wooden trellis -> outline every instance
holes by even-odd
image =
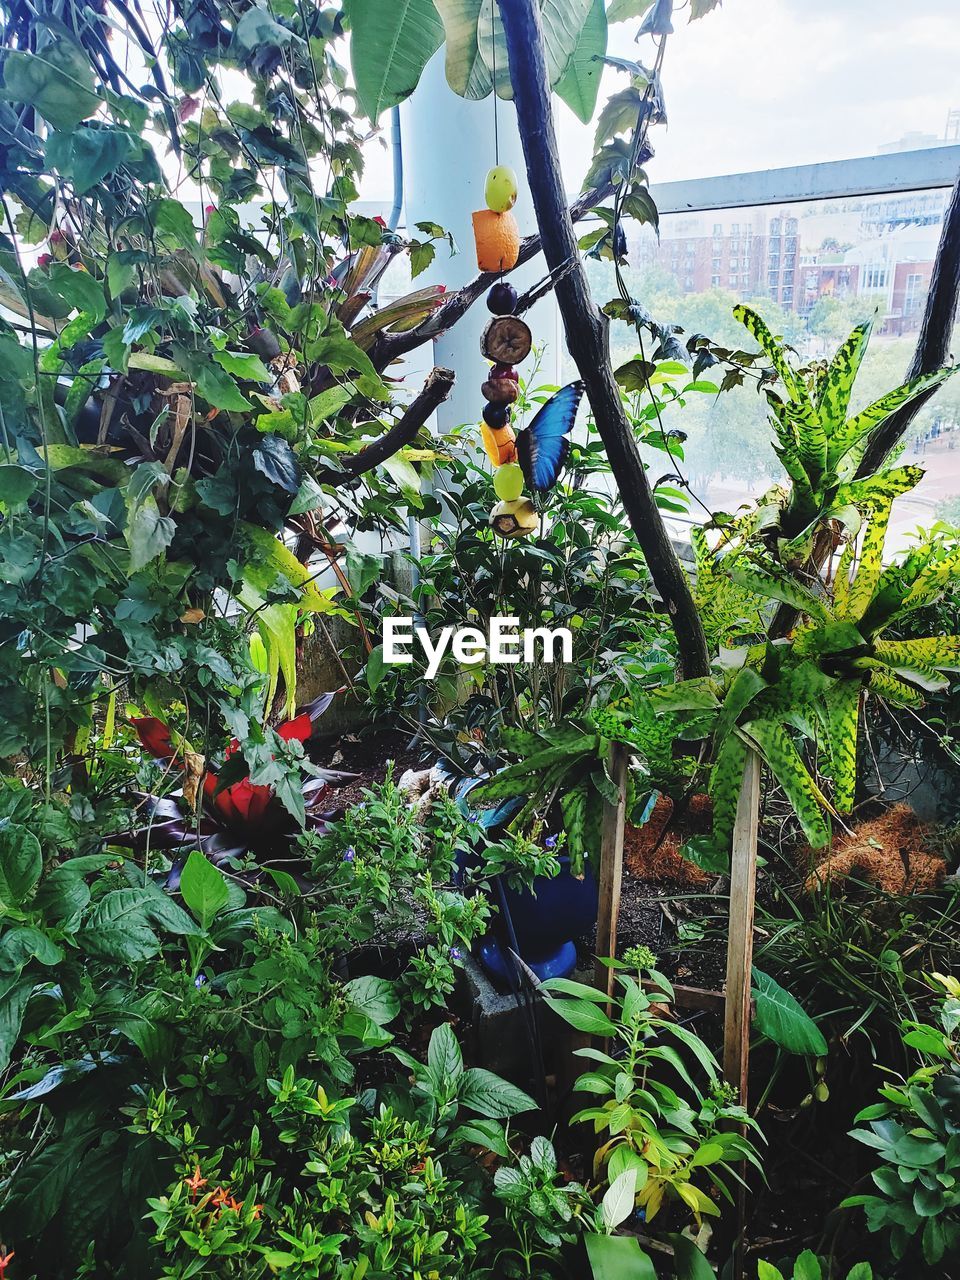
[[[739,797],[731,849],[730,892],[726,978],[723,993],[684,986],[674,986],[677,1006],[724,1013],[723,1071],[726,1081],[735,1087],[740,1105],[746,1107],[748,1101],[753,939],[755,908],[761,765],[756,751],[749,751]],[[625,827],[627,754],[623,746],[612,746],[608,771],[617,791],[617,804],[605,800],[601,835],[595,985],[610,995],[615,972],[602,962],[616,955]],[[743,1241],[746,1207],[746,1187],[738,1187],[738,1229],[733,1261],[733,1277],[743,1276]]]

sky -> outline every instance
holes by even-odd
[[[678,10],[666,53],[663,78],[668,124],[650,135],[657,155],[647,169],[652,183],[867,155],[913,131],[942,136],[949,108],[960,108],[960,0],[778,0],[723,0],[722,6],[695,23],[688,23],[686,12]],[[568,188],[576,190],[589,162],[593,131],[581,125],[565,105],[557,103],[558,131]],[[612,26],[608,52],[649,62],[653,46],[649,37],[635,45],[636,21]],[[363,195],[370,199],[387,198],[390,190],[389,160],[379,147],[371,147]],[[622,75],[608,69],[601,87],[601,102],[624,82]]]

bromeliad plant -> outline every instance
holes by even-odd
[[[166,766],[165,774],[183,778],[181,789],[170,795],[143,796],[144,822],[132,831],[111,837],[110,843],[135,848],[138,852],[169,851],[173,863],[168,885],[176,889],[180,870],[191,849],[199,849],[216,863],[252,856],[258,865],[290,856],[294,843],[305,830],[323,830],[332,815],[319,808],[332,783],[353,775],[315,767],[304,755],[303,746],[313,734],[315,722],[333,701],[334,693],[323,694],[295,718],[274,729],[256,726],[238,707],[228,712],[244,736],[244,749],[235,737],[227,747],[220,768],[193,750],[185,739],[156,717],[134,717],[133,723],[141,742],[150,754]]]
[[[692,858],[719,871],[725,866],[747,750],[756,750],[783,787],[813,847],[829,841],[829,813],[849,813],[854,801],[857,741],[861,705],[866,691],[900,705],[918,705],[925,691],[943,688],[949,681],[943,672],[960,668],[960,636],[887,641],[883,631],[939,597],[960,568],[960,548],[929,540],[885,569],[882,554],[893,501],[918,483],[923,471],[904,465],[860,476],[857,467],[873,434],[893,413],[952,374],[953,366],[911,381],[848,419],[851,391],[869,339],[871,324],[859,325],[828,367],[795,368],[761,318],[746,306],[735,310],[770,360],[784,393],[766,388],[779,455],[792,484],[774,489],[743,517],[723,523],[708,577],[723,593],[724,640],[735,634],[731,613],[742,612],[752,594],[757,615],[769,617],[773,603],[792,625],[784,639],[769,638],[728,655],[712,709],[709,682],[699,682],[703,711],[713,715],[714,761],[710,783],[715,815],[713,836],[687,847]],[[830,799],[797,746],[796,734],[823,748],[823,772],[833,781]],[[820,570],[840,544],[844,547],[832,576]],[[703,536],[697,554],[705,561]]]

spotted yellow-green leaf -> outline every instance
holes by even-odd
[[[836,682],[825,700],[830,772],[834,784],[833,803],[838,812],[847,813],[852,809],[855,797],[857,740],[860,702],[863,684],[860,680],[842,680]]]
[[[747,756],[747,745],[735,731],[722,740],[711,772],[709,792],[713,805],[713,834],[715,843],[728,849],[732,835]]]
[[[914,609],[933,602],[960,574],[960,551],[954,551],[927,563],[917,576],[904,602],[905,609]]]
[[[818,397],[820,416],[828,435],[832,437],[845,423],[852,389],[872,332],[873,318],[858,325],[834,356],[824,378]]]
[[[876,640],[875,649],[877,657],[893,666],[901,665],[906,666],[917,663],[926,668],[949,670],[960,670],[960,636],[938,636],[900,641]]]
[[[881,697],[896,704],[920,708],[924,702],[923,694],[895,676],[883,665],[876,663],[869,668],[867,682],[871,691]]]
[[[835,432],[831,445],[831,465],[837,465],[846,453],[894,413],[920,395],[937,387],[956,371],[957,366],[950,366],[916,378],[891,391],[864,409]]]
[[[782,426],[782,430],[792,442],[807,475],[813,479],[823,472],[827,463],[827,436],[813,402],[806,396],[799,404],[792,401],[776,406],[774,411]],[[803,385],[798,378],[798,385]]]
[[[923,477],[924,469],[918,466],[900,466],[857,480],[849,481],[838,486],[834,502],[837,506],[851,505],[879,510],[884,504],[913,489]]]
[[[825,811],[830,809],[829,803],[815,782],[786,730],[781,724],[766,720],[755,720],[744,725],[744,731],[754,742],[767,765],[782,787],[802,826],[806,838],[813,849],[829,844],[830,828]]]
[[[833,583],[834,601],[834,611],[838,619],[847,619],[850,615],[850,594],[853,566],[856,553],[856,543],[851,539],[845,545],[835,570]]]
[[[780,460],[794,487],[794,500],[799,499],[801,503],[814,503],[814,492],[808,474],[796,445],[784,427],[782,431],[778,431],[779,442],[774,451]]]
[[[733,308],[734,318],[745,326],[757,342],[775,369],[791,400],[799,404],[809,400],[807,389],[789,363],[784,346],[773,334],[761,316],[754,310],[745,304],[739,304]]]
[[[735,582],[759,594],[785,603],[805,614],[826,621],[829,616],[825,603],[794,579],[787,571],[772,561],[748,561],[740,559],[731,567],[731,574]]]
[[[581,874],[586,854],[587,799],[585,786],[580,786],[570,790],[561,796],[560,803],[564,831],[566,835],[566,848],[571,861],[571,869],[574,874]]]
[[[849,586],[846,596],[845,612],[849,618],[858,618],[863,616],[874,597],[883,571],[882,557],[888,523],[892,505],[892,496],[888,496],[873,503],[863,531],[856,573]]]

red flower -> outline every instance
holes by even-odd
[[[191,1178],[184,1178],[184,1183],[190,1188],[192,1196],[195,1196],[201,1187],[207,1185],[207,1180],[200,1177],[200,1169],[198,1164]]]
[[[43,253],[37,256],[37,265],[42,268],[48,267],[53,260],[53,256],[48,253]]]
[[[380,215],[376,215],[373,220],[383,229],[388,229],[388,225],[384,218]]]
[[[274,789],[270,786],[252,783],[248,777],[218,791],[219,777],[217,770],[208,764],[203,783],[203,794],[208,806],[220,819],[229,824],[238,825],[260,821],[275,796]],[[167,725],[155,717],[133,717],[132,722],[143,745],[152,756],[182,768],[183,766]],[[307,742],[313,730],[313,718],[328,706],[333,695],[325,695],[308,710],[280,726],[277,732],[284,741]],[[224,758],[228,759],[239,750],[239,741],[233,738],[226,750]]]
[[[63,231],[59,229],[53,229],[48,236],[48,242],[54,246],[60,244],[65,243],[66,237]]]
[[[8,1252],[3,1246],[0,1246],[0,1280],[6,1276],[6,1269],[15,1255],[15,1251],[12,1250]]]

